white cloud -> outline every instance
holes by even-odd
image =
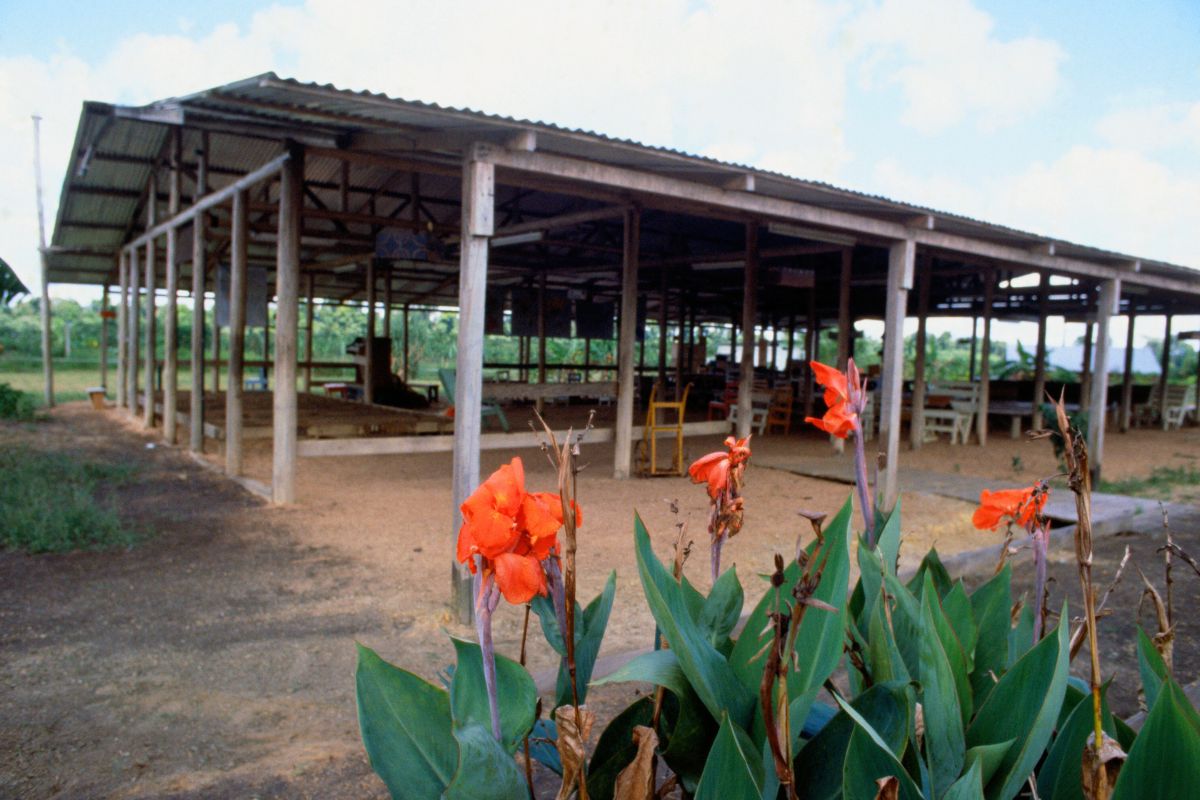
[[[901,121],[922,132],[934,133],[970,119],[982,130],[991,130],[1012,124],[1036,112],[1052,98],[1060,85],[1059,67],[1066,54],[1054,41],[1031,36],[1002,41],[995,36],[993,19],[967,0],[886,0],[859,15],[851,28],[855,42],[865,53],[864,82],[899,85],[906,102]]]
[[[1097,131],[1107,141],[1114,145],[1144,151],[1167,149],[1175,147],[1187,147],[1200,150],[1200,102],[1177,102],[1121,109],[1109,113],[1097,123]]]

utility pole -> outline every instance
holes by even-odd
[[[41,268],[41,300],[40,305],[41,329],[41,344],[43,360],[45,402],[46,408],[52,408],[54,404],[53,371],[51,348],[51,313],[48,289],[48,255],[46,247],[41,170],[40,145],[40,116],[36,114],[32,116],[34,128],[34,164],[39,234],[39,248]]]

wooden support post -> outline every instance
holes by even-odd
[[[474,158],[477,148],[469,148],[463,167],[459,294],[459,318],[456,366],[456,406],[453,449],[453,489],[451,509],[449,552],[451,556],[451,609],[456,618],[465,623],[473,619],[473,601],[470,575],[465,565],[460,565],[455,557],[457,537],[461,522],[460,506],[478,485],[481,423],[483,344],[489,246],[489,240],[494,230],[494,168],[491,163]]]
[[[157,262],[155,241],[152,237],[145,242],[146,252],[145,278],[147,303],[146,318],[146,336],[145,349],[146,373],[143,416],[144,427],[148,429],[155,425],[155,395],[157,370],[156,289]],[[150,197],[147,204],[147,226],[151,228],[155,227],[157,182],[153,177],[150,184]]]
[[[297,349],[300,269],[300,239],[305,165],[303,148],[293,143],[289,143],[290,158],[281,171],[280,178],[276,280],[276,310],[274,372],[272,502],[276,504],[288,504],[296,501],[295,487],[297,448]]]
[[[677,296],[678,300],[676,309],[677,317],[677,344],[674,371],[675,388],[674,393],[674,399],[677,403],[682,396],[687,364],[686,363],[688,348],[685,334],[686,330],[687,314],[684,292],[681,288]]]
[[[973,383],[977,375],[976,366],[976,362],[978,334],[978,317],[973,315],[972,318],[972,328],[969,355],[969,381]]]
[[[312,381],[312,364],[314,348],[313,336],[314,330],[315,275],[310,272],[306,277],[305,344],[303,381],[304,393],[311,393]]]
[[[750,435],[752,418],[752,401],[755,373],[754,365],[755,329],[757,314],[757,292],[759,257],[759,225],[757,221],[750,221],[745,224],[745,244],[746,248],[743,289],[742,324],[742,355],[738,399],[737,438],[744,438]]]
[[[1092,365],[1093,357],[1094,323],[1089,320],[1085,325],[1081,371],[1079,404],[1082,408],[1086,405],[1091,395],[1091,388],[1093,381]]]
[[[384,294],[383,317],[383,333],[389,341],[389,353],[391,349],[391,341],[393,336],[392,319],[393,291],[392,283],[393,285],[392,271],[391,267],[386,267],[384,271]],[[389,363],[388,367],[389,373],[391,370],[391,366]]]
[[[410,306],[406,303],[403,307],[403,341],[402,345],[403,351],[402,356],[403,378],[406,383],[412,380],[410,373],[409,358],[409,322]]]
[[[898,242],[889,247],[889,261],[887,280],[883,362],[881,366],[882,397],[880,419],[880,434],[885,450],[885,461],[881,486],[877,487],[881,509],[886,515],[894,508],[898,497],[898,465],[903,377],[903,324],[906,313],[908,292],[912,288],[916,246],[912,239]]]
[[[222,353],[221,328],[217,320],[214,302],[212,353],[214,368],[213,377],[214,391],[219,393],[221,384],[220,377],[220,372]],[[216,281],[214,281],[214,297],[217,289]]]
[[[1128,431],[1131,425],[1133,384],[1133,362],[1135,322],[1136,317],[1132,310],[1132,303],[1131,309],[1127,317],[1127,332],[1124,356],[1121,403],[1119,425],[1120,432],[1124,433]],[[1200,386],[1200,379],[1197,384]]]
[[[126,399],[130,417],[136,418],[138,414],[138,402],[139,392],[138,377],[140,365],[141,303],[139,282],[141,278],[137,248],[128,248],[126,252],[128,260],[130,290],[127,317],[128,334],[127,349]]]
[[[248,202],[246,191],[242,190],[234,195],[232,209],[230,258],[231,262],[228,308],[229,347],[225,423],[225,439],[226,475],[240,476],[243,466],[243,426],[244,360],[247,286]]]
[[[205,390],[204,333],[206,322],[206,305],[205,296],[207,261],[207,214],[197,214],[193,220],[193,233],[191,262],[193,311],[190,354],[191,384],[189,410],[189,449],[195,453],[202,453],[204,444]],[[201,145],[196,154],[196,165],[194,203],[208,192],[207,179],[207,161],[208,139],[206,132],[201,139]]]
[[[848,361],[853,355],[853,322],[851,314],[851,300],[853,248],[846,247],[841,252],[838,304],[837,345],[837,368],[844,371],[847,367]],[[830,441],[834,450],[839,453],[844,451],[845,443],[843,439],[830,435]]]
[[[1118,310],[1120,295],[1120,279],[1109,279],[1101,282],[1097,305],[1096,324],[1096,341],[1092,371],[1093,379],[1089,405],[1088,442],[1088,461],[1093,485],[1099,485],[1102,470],[1104,438],[1107,421],[1107,412],[1109,332],[1111,318]]]
[[[100,359],[100,384],[107,392],[108,384],[109,360],[108,356],[110,303],[109,298],[110,287],[107,281],[103,284],[102,292],[101,315],[101,324],[99,341]]]
[[[738,348],[738,321],[735,319],[730,325],[730,339],[729,364],[740,363]]]
[[[45,224],[42,194],[40,131],[41,116],[34,114],[32,118],[34,126],[34,163],[39,239],[40,273],[40,337],[43,367],[44,389],[44,402],[47,408],[54,408],[55,402],[52,345],[52,326],[51,303],[49,295],[49,259],[45,235]]]
[[[985,273],[985,290],[982,339],[980,350],[980,383],[978,395],[978,408],[976,418],[978,442],[980,446],[985,446],[987,442],[990,400],[990,358],[991,334],[996,276],[995,271],[989,270]]]
[[[669,300],[667,288],[667,276],[665,268],[660,267],[660,303],[659,326],[658,381],[660,388],[660,397],[665,397],[667,377],[666,373],[667,361],[668,338]]]
[[[374,404],[374,341],[376,334],[377,298],[377,280],[375,259],[368,259],[365,274],[367,313],[366,338],[366,347],[364,353],[363,382],[363,401],[367,404]]]
[[[806,327],[805,334],[805,367],[802,373],[804,377],[804,413],[806,417],[814,415],[816,388],[811,362],[819,360],[819,322],[816,299],[816,290],[814,286],[809,295]],[[790,336],[789,330],[789,364],[791,359]]]
[[[117,377],[116,398],[117,408],[124,408],[127,403],[128,331],[129,275],[128,253],[122,250],[118,257],[119,289],[117,313]]]
[[[787,335],[787,357],[785,365],[785,369],[789,379],[792,374],[792,367],[794,360],[795,328],[796,329],[795,315],[791,315],[789,319]]]
[[[635,379],[634,370],[634,344],[636,337],[638,294],[638,260],[640,241],[640,212],[635,208],[624,213],[624,226],[621,299],[617,361],[618,379],[617,413],[614,448],[614,479],[625,479],[631,475],[631,451],[633,428]]]
[[[1160,401],[1159,416],[1160,420],[1165,420],[1167,411],[1168,391],[1170,372],[1170,353],[1172,333],[1172,325],[1173,319],[1171,314],[1167,314],[1165,318],[1164,331],[1161,354],[1161,368],[1159,384],[1159,397]]]
[[[179,286],[178,249],[178,228],[172,225],[166,232],[166,276],[165,280],[166,302],[164,326],[163,415],[163,438],[169,444],[175,444],[177,436],[178,381],[178,290]],[[181,182],[180,164],[181,158],[180,148],[181,140],[180,128],[172,128],[170,151],[170,170],[168,176],[168,217],[172,218],[179,213]]]
[[[1042,405],[1045,401],[1045,383],[1047,352],[1046,336],[1048,308],[1050,289],[1050,274],[1043,272],[1040,276],[1040,285],[1038,305],[1038,329],[1035,356],[1035,369],[1033,395],[1032,430],[1041,430],[1043,426]]]
[[[546,363],[546,318],[545,311],[547,276],[547,272],[544,268],[540,273],[537,293],[538,309],[537,327],[538,339],[537,366],[537,384],[545,384],[547,380]],[[539,395],[535,402],[535,409],[540,414],[544,412],[544,398]]]
[[[926,378],[927,322],[932,278],[933,260],[932,255],[927,255],[922,260],[918,293],[918,326],[915,342],[914,377],[911,408],[910,435],[910,443],[913,450],[920,449],[924,442],[925,403],[927,382]]]

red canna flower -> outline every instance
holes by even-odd
[[[716,451],[703,456],[695,461],[689,468],[689,475],[694,483],[707,483],[709,497],[715,499],[724,487],[728,487],[732,469],[748,461],[751,451],[748,445],[749,437],[739,440],[729,436],[724,443],[729,452]]]
[[[473,573],[477,570],[476,555],[480,557],[485,582],[492,577],[504,598],[515,605],[527,602],[535,595],[548,593],[543,561],[552,556],[557,548],[557,533],[563,524],[562,504],[558,494],[545,492],[529,493],[525,491],[523,465],[519,457],[514,457],[509,464],[503,465],[484,482],[461,506],[464,521],[460,531],[457,546],[457,558],[460,563],[467,563]],[[576,505],[576,526],[582,525],[582,514]]]
[[[1024,528],[1030,528],[1041,514],[1049,495],[1049,489],[1040,481],[1031,487],[1023,489],[1011,489],[992,492],[985,490],[981,493],[980,504],[974,513],[972,520],[974,526],[981,530],[995,530],[1007,519]]]
[[[729,436],[724,443],[729,452],[716,451],[697,459],[689,468],[689,475],[694,483],[706,483],[711,506],[709,524],[712,555],[711,564],[713,582],[719,576],[721,550],[725,540],[737,534],[742,527],[744,506],[741,491],[744,471],[751,453],[748,443],[750,436],[739,440]]]
[[[827,410],[822,418],[805,417],[806,421],[838,438],[845,439],[854,428],[858,413],[851,399],[851,388],[848,374],[816,361],[811,361],[810,365],[819,384],[825,387],[824,398]],[[851,365],[847,372],[853,371],[855,380],[854,391],[858,391],[857,369]]]

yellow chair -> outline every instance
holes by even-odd
[[[654,383],[647,408],[643,437],[638,447],[638,471],[642,476],[685,475],[683,447],[683,427],[687,401],[692,384],[688,382],[679,401],[661,401],[657,399],[660,384]],[[673,432],[675,440],[674,455],[671,468],[659,469],[657,459],[657,440],[659,432]],[[667,419],[660,423],[658,415],[661,411]],[[672,412],[675,416],[673,421],[668,421]]]

